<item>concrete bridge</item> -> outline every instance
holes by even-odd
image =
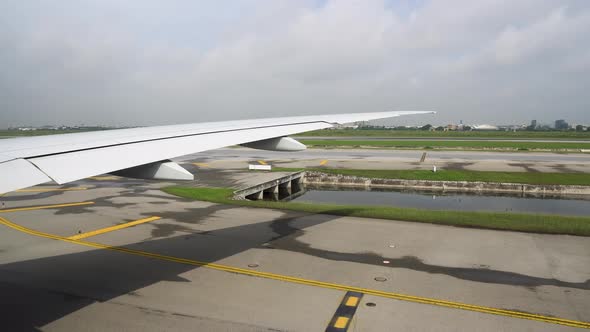
[[[234,198],[239,199],[258,200],[262,200],[264,199],[277,201],[298,196],[303,193],[303,178],[305,174],[305,170],[298,172],[292,173],[285,175],[280,175],[277,178],[238,190],[234,191]]]

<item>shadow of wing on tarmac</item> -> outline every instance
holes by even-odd
[[[138,290],[161,281],[190,282],[179,275],[200,267],[133,255],[110,250],[94,249],[75,253],[5,264],[0,266],[0,326],[7,331],[35,331],[44,326],[96,302],[103,302],[127,294],[140,297]],[[124,246],[126,248],[205,262],[214,262],[253,248],[264,248],[262,245],[276,236],[271,225],[275,223],[290,223],[295,218],[285,218],[270,221],[172,237],[148,240]],[[307,222],[302,218],[297,227],[306,227],[325,222],[339,217],[327,216]],[[84,250],[89,247],[80,247]]]

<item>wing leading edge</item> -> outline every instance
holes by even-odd
[[[0,194],[50,181],[62,184],[92,176],[116,171],[185,155],[233,145],[242,144],[314,130],[328,128],[336,124],[347,123],[416,114],[428,114],[433,112],[403,111],[405,112],[385,112],[306,116],[218,122],[112,130],[105,131],[7,139],[0,141]]]

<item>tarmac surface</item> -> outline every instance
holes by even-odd
[[[112,330],[139,331],[367,331],[564,331],[590,327],[590,241],[583,237],[533,234],[460,228],[407,222],[332,216],[230,206],[186,200],[163,193],[158,189],[171,183],[128,179],[105,175],[76,182],[67,186],[43,185],[0,197],[0,283],[1,329],[7,331],[95,331]],[[232,167],[245,168],[248,160],[227,156],[240,150],[229,149],[185,159],[185,166],[197,174],[197,180],[187,185],[232,186],[237,188],[270,175],[234,171]],[[262,161],[263,152],[250,150],[250,161]],[[228,168],[215,168],[216,162]],[[213,160],[223,154],[228,158]]]
[[[177,160],[195,165],[201,168],[242,169],[248,166],[244,163],[254,163],[263,162],[279,167],[320,167],[360,169],[432,169],[434,164],[440,169],[474,170],[487,171],[540,172],[585,172],[590,173],[590,154],[521,153],[446,151],[401,150],[331,149],[310,149],[295,153],[254,150],[243,148],[227,148],[190,155]]]

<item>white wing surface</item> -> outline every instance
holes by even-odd
[[[6,139],[0,140],[0,194],[50,181],[62,184],[96,175],[103,174],[190,154],[238,144],[242,144],[314,130],[328,128],[338,124],[415,114],[425,114],[434,112],[403,111],[291,117],[202,123],[113,130],[104,131]]]

